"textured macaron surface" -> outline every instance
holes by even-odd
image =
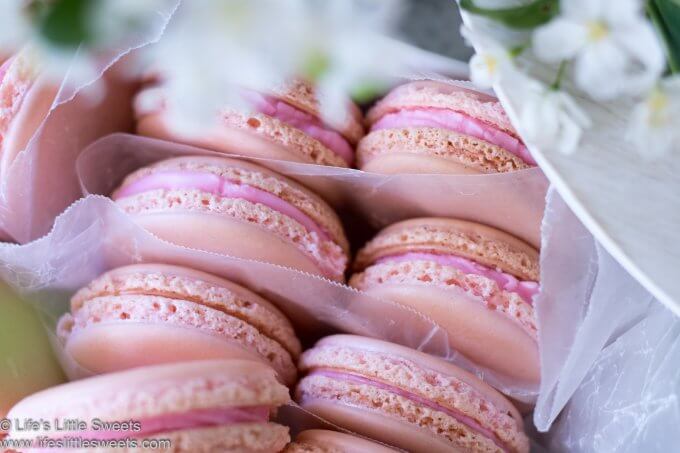
[[[359,251],[355,263],[356,273],[350,278],[350,285],[361,290],[367,290],[382,285],[432,285],[442,288],[455,288],[480,300],[490,309],[498,312],[513,322],[518,323],[527,334],[536,340],[537,330],[532,298],[539,292],[538,252],[526,243],[508,234],[490,227],[466,221],[436,218],[422,218],[396,223],[383,230]]]
[[[524,433],[521,418],[515,408],[500,394],[471,375],[447,363],[413,350],[377,340],[344,335],[325,338],[301,356],[300,369],[307,374],[298,385],[296,397],[304,407],[306,401],[323,400],[364,409],[419,427],[450,442],[451,447],[471,451],[499,451],[528,452],[528,439]]]
[[[375,442],[349,434],[326,430],[316,429],[303,431],[297,435],[295,441],[290,443],[284,450],[285,453],[351,453],[355,452],[370,453],[386,453],[395,452],[396,450]]]
[[[322,111],[316,91],[313,85],[307,81],[298,78],[290,81],[282,86],[274,88],[269,94],[295,107],[296,108],[317,118],[323,118]],[[357,143],[364,134],[363,125],[363,116],[359,108],[348,98],[345,106],[347,111],[345,117],[337,124],[329,126],[337,130],[349,141],[353,144]]]
[[[205,361],[140,368],[72,382],[37,393],[19,402],[10,412],[11,417],[57,419],[74,418],[84,420],[120,421],[131,420],[139,422],[139,426],[120,430],[100,430],[96,437],[104,439],[116,438],[219,426],[235,426],[241,424],[268,424],[271,413],[279,406],[289,401],[288,389],[276,381],[274,373],[269,367],[255,362],[235,360]]]
[[[370,126],[370,132],[358,146],[359,165],[363,166],[377,157],[398,153],[406,153],[450,159],[476,172],[487,173],[511,171],[532,167],[536,163],[514,129],[498,100],[488,95],[446,83],[431,81],[416,81],[396,88],[370,110],[367,115],[367,122]]]
[[[161,212],[189,212],[224,216],[265,229],[310,257],[329,278],[341,279],[347,263],[348,244],[338,217],[324,201],[301,186],[279,175],[252,164],[224,158],[193,157],[166,160],[141,169],[127,177],[113,197],[124,210],[132,214],[149,214]]]
[[[269,302],[241,286],[209,274],[177,266],[149,264],[122,267],[104,274],[76,293],[72,299],[71,313],[64,315],[58,324],[58,335],[67,346],[70,339],[92,326],[115,324],[133,324],[144,323],[193,329],[237,344],[246,350],[252,351],[278,371],[286,383],[295,380],[295,369],[294,362],[302,348],[288,319]]]

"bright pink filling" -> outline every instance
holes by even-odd
[[[116,195],[116,199],[123,198],[149,191],[161,189],[169,190],[186,189],[195,189],[214,194],[221,197],[243,199],[255,203],[262,204],[295,220],[309,231],[315,233],[324,240],[330,240],[329,235],[313,220],[299,209],[276,196],[270,193],[248,185],[238,183],[214,174],[186,171],[151,173],[121,188]]]
[[[116,440],[131,437],[139,437],[181,430],[207,427],[226,426],[242,423],[266,423],[269,419],[270,408],[266,406],[254,406],[252,407],[240,407],[205,409],[201,409],[180,413],[161,415],[140,420],[141,430],[95,430],[77,433],[81,437],[90,439],[109,440]]]
[[[434,261],[442,265],[453,267],[466,274],[480,275],[495,281],[503,290],[516,293],[528,303],[532,304],[534,296],[538,294],[539,290],[539,286],[537,282],[529,281],[520,281],[514,276],[496,269],[490,268],[465,258],[459,256],[429,253],[410,252],[402,254],[384,257],[377,260],[376,263],[415,261],[419,260]]]
[[[246,98],[253,103],[256,109],[260,112],[283,122],[304,132],[319,141],[332,151],[338,155],[351,166],[354,157],[352,147],[344,137],[336,131],[329,128],[314,116],[302,111],[287,103],[272,97],[250,91],[245,93]]]
[[[518,139],[488,124],[462,113],[447,109],[433,108],[418,108],[414,109],[404,109],[393,113],[389,113],[373,124],[371,130],[390,129],[412,127],[428,127],[445,129],[480,139],[498,146],[516,155],[528,164],[536,165],[535,161],[524,144]]]
[[[434,410],[444,413],[452,417],[472,430],[490,439],[500,448],[504,451],[509,451],[499,438],[490,430],[482,426],[474,419],[457,410],[443,406],[434,401],[430,400],[419,395],[385,383],[380,381],[352,374],[322,369],[312,371],[310,375],[318,375],[327,377],[338,381],[351,382],[376,387],[385,390],[403,397]]]

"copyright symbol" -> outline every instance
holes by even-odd
[[[9,431],[11,428],[11,423],[10,419],[6,418],[2,418],[4,419],[0,419],[0,431]]]

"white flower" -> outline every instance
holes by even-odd
[[[474,32],[464,25],[460,28],[462,36],[475,48],[476,52],[471,59],[469,63],[471,81],[476,85],[482,88],[490,88],[505,75],[512,71],[517,71],[508,50],[499,43],[485,35]]]
[[[513,83],[513,89],[518,90],[517,96],[521,96],[522,100],[521,109],[519,113],[519,130],[524,140],[539,147],[546,149],[555,149],[560,152],[569,154],[575,151],[582,135],[583,129],[590,127],[591,123],[589,118],[578,106],[571,96],[564,92],[550,88],[533,79],[518,74]]]
[[[25,13],[25,2],[22,0],[0,0],[0,10],[3,14],[0,14],[0,57],[2,57],[2,53],[10,50],[14,50],[22,45],[30,35],[32,31],[32,26],[27,15]]]
[[[664,155],[671,151],[677,151],[680,147],[680,128],[677,123],[680,116],[680,76],[674,76],[663,80],[652,90],[645,100],[636,107],[631,116],[627,136],[636,146],[641,155],[648,157],[656,158]]]
[[[346,114],[346,101],[348,94],[358,98],[376,93],[398,78],[435,72],[460,73],[464,70],[457,62],[424,51],[395,39],[393,35],[403,11],[403,0],[325,0],[315,2],[308,23],[305,54],[318,57],[325,65],[315,76],[324,119],[332,124],[344,122]]]
[[[280,85],[296,71],[299,58],[297,51],[303,47],[304,28],[307,18],[302,0],[291,0],[284,2],[277,0],[193,0],[182,2],[157,46],[150,47],[148,58],[153,61],[152,67],[163,76],[169,112],[175,126],[184,128],[185,132],[193,132],[218,119],[216,114],[227,106],[247,108],[241,94],[243,88],[265,91]]]
[[[623,94],[633,95],[645,92],[658,80],[664,68],[665,62],[661,45],[649,21],[644,17],[639,0],[561,0],[559,16],[535,30],[533,37],[533,48],[537,57],[550,63],[575,58],[574,70],[576,83],[593,98],[599,100],[609,100]]]

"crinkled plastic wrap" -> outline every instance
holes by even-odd
[[[475,367],[450,348],[447,334],[432,321],[397,303],[370,297],[351,288],[320,277],[276,265],[190,249],[162,241],[137,225],[108,198],[92,195],[77,202],[56,220],[54,228],[47,236],[23,246],[9,245],[0,248],[0,259],[5,265],[0,271],[3,278],[33,299],[37,307],[45,313],[49,330],[53,332],[58,316],[68,310],[68,299],[77,289],[108,269],[136,262],[160,262],[183,265],[218,274],[249,287],[273,301],[296,321],[302,333],[312,333],[313,337],[337,331],[373,336],[407,345],[450,360],[478,373],[491,383],[519,400],[532,401],[536,396],[536,388],[523,387]],[[71,369],[72,365],[66,362],[67,374],[76,375],[84,371]]]
[[[541,260],[542,292],[537,302],[540,350],[542,366],[542,382],[534,416],[535,426],[542,431],[551,430],[540,439],[549,451],[607,452],[670,451],[680,442],[677,427],[680,422],[678,395],[680,391],[680,377],[677,365],[680,358],[680,321],[640,285],[596,242],[553,189],[548,192],[546,211],[543,224],[543,244]]]
[[[93,62],[92,76],[84,79],[81,71],[83,55],[77,54],[63,79],[53,81],[58,87],[57,95],[49,112],[41,122],[25,149],[20,152],[2,178],[0,194],[0,230],[17,242],[24,243],[48,233],[55,217],[81,195],[75,171],[75,159],[83,148],[98,138],[116,131],[127,131],[132,129],[131,101],[137,86],[124,73],[124,68],[130,54],[136,50],[158,40],[175,6],[174,2],[168,2],[152,24],[146,30],[117,49],[111,49],[107,56]]]
[[[552,429],[547,442],[551,451],[560,452],[615,453],[656,452],[661,453],[676,451],[680,441],[680,404],[678,400],[680,389],[680,320],[656,300],[650,307],[644,318],[628,329],[613,342],[603,349]]]

